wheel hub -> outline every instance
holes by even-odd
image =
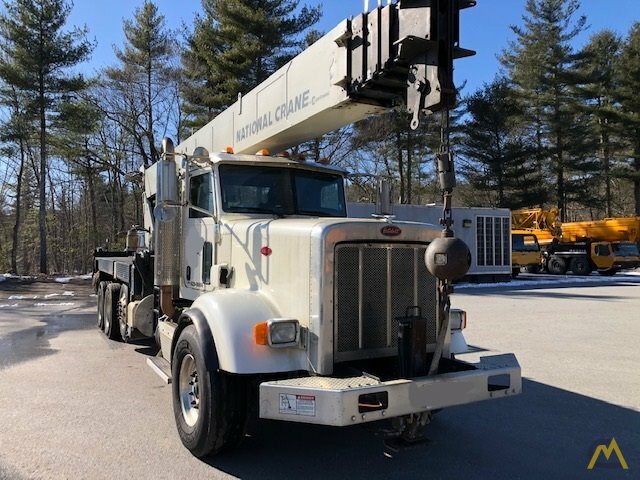
[[[192,427],[196,424],[199,415],[200,397],[199,393],[198,374],[195,359],[192,354],[188,354],[183,358],[180,370],[179,383],[180,400],[183,417],[188,426]]]

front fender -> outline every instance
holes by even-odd
[[[198,297],[189,310],[199,311],[206,320],[215,344],[220,369],[231,373],[242,374],[274,373],[307,370],[307,351],[299,348],[275,348],[255,344],[253,331],[255,324],[280,317],[277,311],[263,296],[256,292],[225,289],[204,294]]]

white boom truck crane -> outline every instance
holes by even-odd
[[[161,352],[150,363],[171,382],[176,425],[183,444],[197,457],[235,446],[243,439],[250,412],[257,412],[260,418],[338,426],[393,419],[401,437],[414,440],[435,409],[517,394],[521,391],[521,371],[514,354],[483,357],[476,364],[454,358],[466,320],[465,313],[449,309],[450,280],[463,275],[468,267],[468,249],[452,236],[449,208],[453,179],[451,158],[445,147],[437,159],[445,201],[443,230],[424,224],[395,222],[386,207],[372,219],[346,218],[344,187],[345,172],[331,166],[268,155],[278,152],[370,115],[387,111],[399,101],[406,101],[416,128],[422,110],[449,110],[456,98],[452,79],[453,59],[474,53],[458,47],[458,10],[475,5],[471,0],[402,0],[344,21],[176,148],[165,138],[162,159],[144,171],[144,225],[128,231],[126,252],[97,251],[94,279],[98,295],[98,324],[112,340],[155,336]],[[381,205],[388,205],[388,195],[381,195]]]

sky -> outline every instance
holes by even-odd
[[[477,56],[456,61],[455,81],[458,85],[467,81],[466,92],[472,92],[491,81],[499,71],[500,67],[497,57],[513,37],[510,26],[520,24],[526,0],[477,0],[477,6],[461,12],[461,47],[477,51]],[[88,72],[94,72],[114,63],[113,45],[122,46],[122,18],[132,18],[136,8],[143,4],[143,0],[76,0],[69,21],[69,25],[86,25],[90,32],[89,37],[98,43],[91,62],[84,66]],[[592,34],[607,28],[625,37],[633,23],[640,21],[640,0],[581,0],[581,14],[586,15],[589,29],[575,40],[577,48],[584,45]],[[364,8],[365,0],[301,0],[300,4],[323,5],[323,17],[317,28],[322,31],[328,31],[343,19],[359,14]],[[200,0],[154,0],[160,11],[165,16],[168,27],[183,32],[188,29],[196,12],[200,12]],[[368,3],[372,9],[377,4],[377,0],[369,0]]]

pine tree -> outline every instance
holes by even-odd
[[[197,19],[194,33],[187,38],[187,50],[182,59],[186,81],[182,90],[185,101],[184,112],[191,115],[194,126],[199,126],[233,103],[237,98],[238,93],[246,93],[263,81],[305,47],[305,38],[301,34],[320,19],[320,7],[302,7],[297,15],[292,13],[298,10],[299,0],[203,0],[204,16]]]
[[[570,200],[586,201],[579,196],[589,190],[584,187],[593,177],[594,164],[588,157],[588,149],[581,134],[584,128],[584,116],[580,111],[575,88],[580,81],[574,72],[577,58],[570,42],[585,29],[586,19],[583,15],[576,18],[580,5],[578,0],[527,0],[523,27],[511,26],[517,38],[503,54],[501,60],[513,82],[536,143],[536,157],[540,174],[554,176],[555,201],[563,217]]]
[[[171,32],[166,28],[164,16],[159,13],[156,4],[147,0],[142,7],[136,9],[133,19],[124,19],[123,26],[125,44],[123,49],[115,49],[116,56],[121,64],[117,67],[108,68],[106,72],[110,82],[107,87],[122,94],[111,98],[115,102],[106,108],[112,118],[117,120],[135,139],[138,152],[146,166],[158,161],[160,155],[157,143],[159,131],[163,131],[177,112],[176,94],[178,90],[174,80],[177,76],[172,65],[175,47]]]
[[[472,186],[487,193],[491,197],[493,206],[503,208],[518,208],[534,204],[543,193],[535,165],[534,156],[535,149],[530,139],[524,134],[519,122],[522,113],[506,80],[499,78],[466,98],[464,102],[468,119],[463,123],[460,151],[465,162],[460,165],[459,170]]]
[[[619,60],[621,45],[621,40],[616,34],[608,30],[604,30],[592,36],[589,42],[581,51],[577,65],[582,84],[577,90],[584,103],[584,109],[590,120],[590,129],[585,129],[584,136],[590,135],[589,142],[600,163],[601,176],[604,189],[604,212],[607,217],[613,216],[612,203],[612,181],[615,168],[615,158],[619,155],[621,147],[619,140],[619,124],[620,106],[616,99],[619,89],[619,84],[616,69]]]
[[[86,39],[87,29],[75,28],[67,32],[63,29],[71,8],[64,0],[14,0],[5,3],[6,10],[0,17],[0,28],[2,55],[0,62],[0,79],[7,85],[13,86],[25,96],[28,109],[37,112],[39,123],[39,225],[40,251],[39,272],[48,273],[46,209],[47,205],[46,186],[48,175],[48,153],[49,141],[47,137],[50,115],[55,114],[61,98],[84,89],[86,84],[82,76],[68,73],[70,68],[88,59],[93,47]]]
[[[631,29],[623,47],[620,61],[618,65],[619,79],[621,85],[619,98],[622,107],[625,138],[629,147],[625,171],[625,176],[631,180],[634,188],[635,214],[640,216],[640,93],[640,22],[636,22]]]

